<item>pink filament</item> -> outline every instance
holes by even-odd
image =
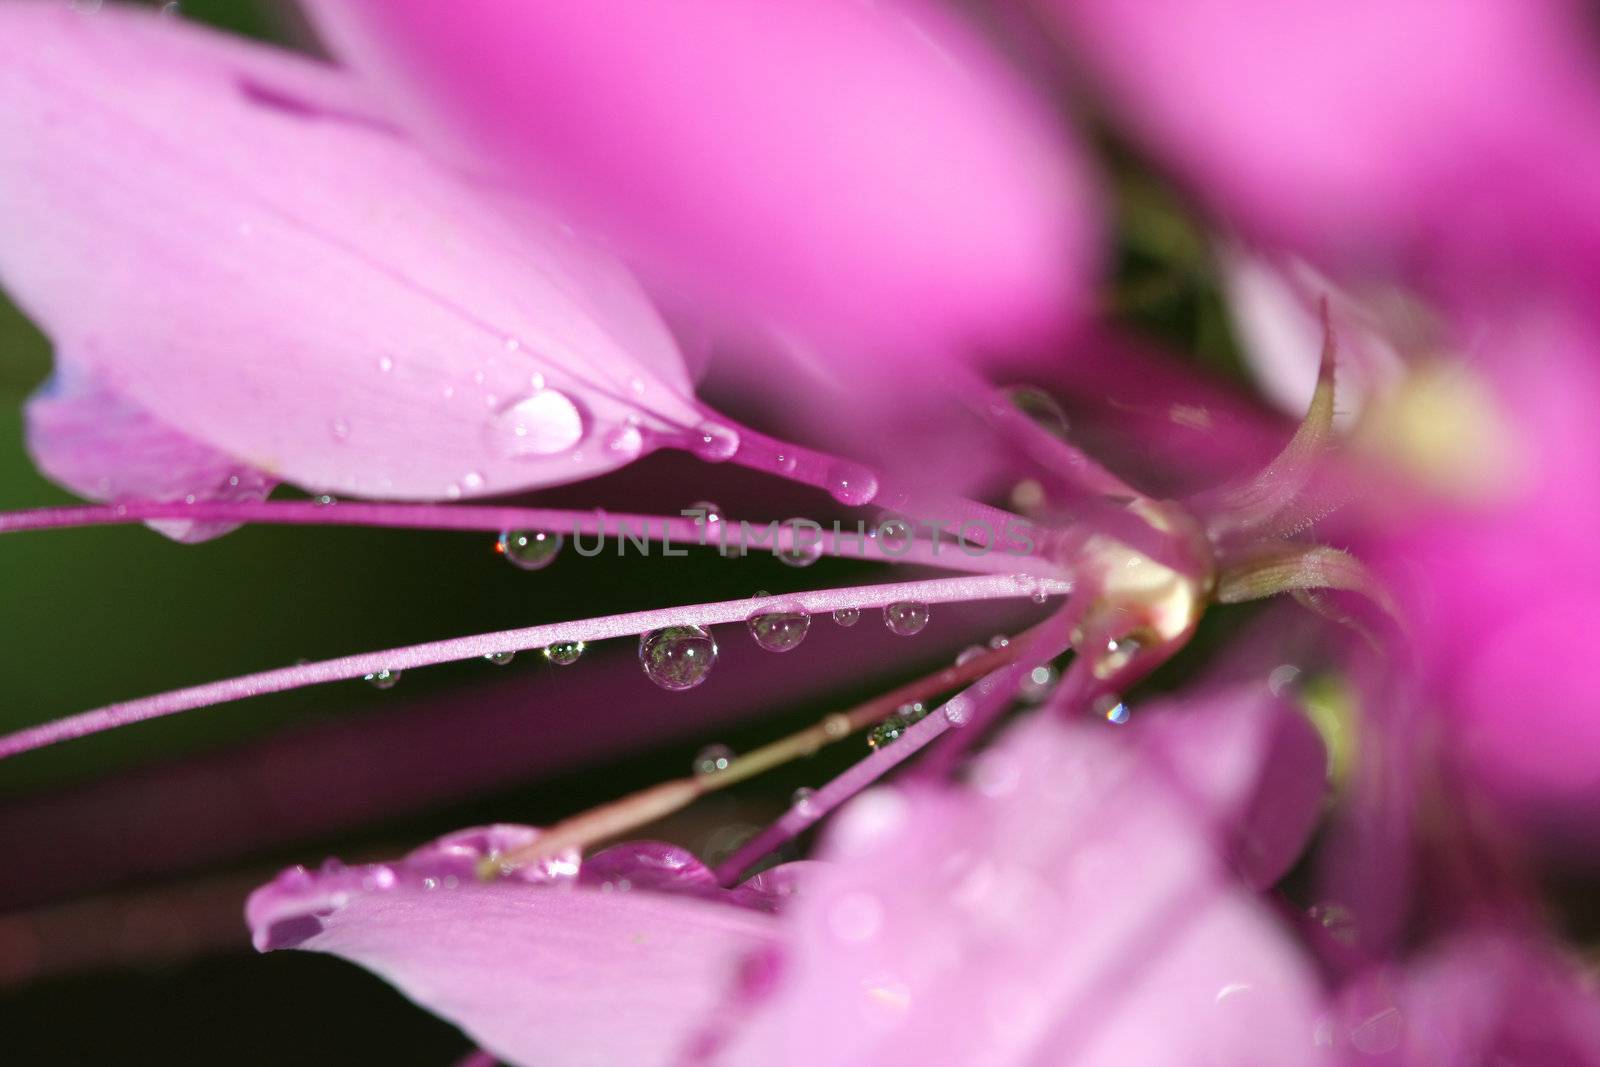
[[[1064,580],[1018,576],[984,575],[808,591],[760,600],[745,599],[635,612],[466,636],[255,673],[113,704],[0,736],[0,759],[62,741],[192,709],[322,683],[359,678],[384,670],[403,670],[497,653],[542,647],[558,641],[591,641],[630,636],[671,625],[709,625],[740,621],[764,606],[817,614],[845,608],[871,608],[901,601],[935,603],[1067,594],[1071,585]]]

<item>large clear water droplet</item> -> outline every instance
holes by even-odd
[[[839,626],[848,628],[857,624],[861,615],[860,608],[839,608],[832,612],[832,619]]]
[[[718,650],[715,640],[708,630],[700,626],[684,625],[667,627],[644,633],[640,638],[638,656],[645,675],[659,687],[673,691],[681,691],[696,687],[705,680],[716,661]]]
[[[799,568],[810,566],[823,556],[822,534],[820,530],[805,520],[791,519],[781,525],[776,536],[776,558],[788,566]]]
[[[714,422],[703,422],[691,432],[690,451],[699,458],[711,462],[722,462],[732,458],[738,451],[741,442],[739,434],[731,428]]]
[[[568,666],[578,662],[585,650],[586,644],[582,640],[574,641],[555,641],[543,648],[543,654],[547,661],[560,666]]]
[[[867,734],[867,743],[870,748],[879,749],[899,739],[909,727],[908,723],[898,715],[891,715],[874,726]]]
[[[1063,439],[1067,438],[1069,433],[1069,421],[1059,402],[1044,390],[1031,386],[1021,386],[1007,390],[1007,395],[1012,404],[1042,428],[1054,435]]]
[[[487,662],[497,666],[503,666],[508,665],[514,660],[515,654],[513,651],[498,651],[485,654],[483,657]]]
[[[714,744],[703,749],[696,755],[693,765],[694,772],[698,775],[707,775],[716,773],[727,769],[735,758],[735,754],[731,748],[720,744]]]
[[[747,625],[757,644],[765,650],[775,652],[786,652],[798,647],[807,635],[811,617],[801,610],[780,610],[758,611],[747,618]]]
[[[915,601],[902,601],[889,604],[882,609],[885,626],[890,632],[900,636],[911,636],[923,631],[929,620],[930,612],[927,604]]]
[[[631,460],[638,457],[643,451],[644,439],[642,431],[636,425],[626,424],[610,431],[605,440],[605,448],[610,455],[622,460]]]
[[[502,410],[490,420],[487,431],[492,445],[504,456],[514,459],[553,455],[569,450],[581,441],[586,430],[583,415],[571,399],[558,390],[546,388],[533,393]]]
[[[539,570],[549,566],[559,554],[565,538],[560,534],[543,531],[520,531],[508,530],[501,533],[495,549],[511,563],[521,569],[530,571]]]
[[[882,553],[893,557],[903,555],[908,551],[914,540],[914,531],[910,523],[904,519],[893,517],[882,519],[872,532]]]
[[[385,690],[392,688],[401,680],[402,670],[385,668],[366,674],[363,679],[375,688]]]
[[[966,725],[972,714],[972,704],[965,695],[957,695],[945,704],[942,710],[946,720],[952,727],[960,727]]]
[[[870,469],[862,465],[845,461],[840,461],[833,464],[827,472],[827,486],[831,495],[842,504],[856,506],[868,504],[878,493],[878,480]]]

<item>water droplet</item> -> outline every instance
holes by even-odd
[[[312,503],[317,506],[332,506],[337,504],[337,498],[331,494],[320,494],[312,498]]]
[[[878,493],[878,482],[874,473],[864,465],[841,461],[832,465],[827,472],[827,487],[834,499],[845,505],[856,506],[868,504]]]
[[[914,724],[927,716],[928,712],[927,706],[921,701],[915,701],[900,705],[896,710],[896,714],[905,719],[908,724]]]
[[[668,626],[640,635],[638,655],[641,666],[648,678],[663,689],[681,691],[696,687],[705,680],[716,660],[718,651],[716,642],[708,630],[697,625]]]
[[[552,455],[571,449],[583,438],[585,431],[584,418],[575,404],[565,394],[553,389],[544,389],[514,403],[502,411],[489,422],[487,431],[492,444],[503,454],[512,459]]]
[[[786,652],[798,647],[808,633],[810,622],[810,616],[799,610],[769,610],[757,612],[749,616],[746,621],[751,634],[760,647],[770,652]]]
[[[1036,703],[1045,700],[1058,682],[1058,673],[1052,665],[1045,664],[1035,667],[1019,681],[1018,694],[1025,702]]]
[[[1013,405],[1045,430],[1058,437],[1065,439],[1069,434],[1069,421],[1062,407],[1050,394],[1039,388],[1030,386],[1020,386],[1007,391],[1008,398]]]
[[[709,775],[725,770],[734,761],[735,753],[729,747],[719,744],[714,744],[703,749],[696,755],[693,765],[694,772],[698,775]]]
[[[998,651],[1003,649],[1009,647],[1010,641],[1009,637],[1003,634],[996,634],[989,639],[988,643],[988,647],[992,650]]]
[[[700,501],[690,505],[686,511],[703,513],[698,521],[704,524],[708,529],[723,521],[723,509],[717,504],[707,501]]]
[[[701,424],[692,431],[690,449],[700,459],[711,462],[722,462],[731,458],[737,453],[741,443],[739,434],[729,427],[711,422],[706,422]]]
[[[633,425],[622,425],[609,432],[605,440],[605,448],[612,455],[624,460],[630,460],[639,456],[643,450],[644,438],[639,428]]]
[[[814,814],[816,805],[814,801],[815,791],[811,788],[803,786],[795,789],[791,797],[791,806],[800,814],[809,816]]]
[[[364,680],[377,689],[386,690],[394,687],[399,681],[402,674],[401,670],[385,668],[365,675]]]
[[[345,419],[340,417],[334,419],[330,424],[330,433],[335,440],[342,442],[348,440],[350,433],[350,423]]]
[[[958,654],[954,661],[956,666],[963,666],[985,655],[988,651],[983,645],[971,645]]]
[[[513,661],[515,654],[513,651],[499,651],[485,654],[483,658],[490,663],[497,666],[504,666],[509,664]]]
[[[794,455],[787,453],[777,453],[773,459],[773,466],[776,471],[786,474],[794,472],[797,466],[797,459]]]
[[[559,666],[568,666],[577,662],[585,651],[586,643],[581,641],[560,641],[549,644],[543,650],[544,657],[550,662]]]
[[[891,517],[880,522],[873,532],[881,551],[892,556],[900,555],[909,549],[914,539],[914,532],[910,523],[903,519]]]
[[[379,357],[377,361],[378,370],[383,373],[388,373],[392,371],[395,364],[391,356],[384,355]]]
[[[455,394],[455,386],[452,384],[445,384],[441,389],[442,397],[448,400],[453,398]]]
[[[505,350],[512,353],[519,351],[521,347],[521,343],[519,339],[514,337],[507,337],[504,342]]]
[[[459,483],[452,482],[445,487],[444,491],[444,495],[447,499],[454,500],[460,499],[462,495],[462,489]]]
[[[929,620],[929,608],[927,604],[915,601],[902,601],[889,604],[883,608],[883,617],[886,628],[898,636],[911,636],[923,631]]]
[[[514,565],[521,569],[530,571],[543,569],[551,564],[559,553],[564,543],[564,536],[544,531],[518,531],[508,530],[501,533],[496,544],[496,550]]]
[[[951,726],[958,727],[964,726],[969,720],[972,712],[970,701],[966,697],[958,695],[945,704],[943,710],[944,717]]]
[[[629,389],[632,394],[637,397],[642,397],[646,390],[646,384],[642,378],[636,376],[629,379]]]
[[[838,608],[832,612],[832,620],[841,627],[853,627],[859,621],[861,614],[860,608]]]
[[[1127,705],[1114,695],[1108,694],[1098,698],[1093,705],[1096,713],[1115,725],[1121,725],[1128,722],[1130,715],[1130,710]]]
[[[778,560],[791,567],[802,568],[811,565],[823,556],[822,533],[815,523],[801,519],[790,519],[781,524],[777,534],[775,555]]]
[[[868,732],[867,743],[870,748],[877,749],[887,746],[902,737],[909,725],[904,719],[897,715],[891,715],[877,724]]]
[[[468,490],[475,490],[483,488],[485,484],[485,479],[482,473],[474,470],[467,472],[463,475],[461,485]]]

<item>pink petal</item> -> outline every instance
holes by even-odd
[[[923,0],[757,4],[728,0],[586,4],[466,0],[441,6],[428,0],[320,0],[310,6],[339,49],[438,143],[474,149],[500,170],[575,207],[680,286],[734,314],[775,317],[821,336],[846,377],[860,377],[859,353],[944,355],[960,344],[1013,342],[1058,327],[1082,299],[1091,246],[1086,176],[1043,107],[970,32]]]
[[[1433,0],[1329,5],[1311,0],[1194,0],[1180,5],[1104,0],[1052,0],[1046,5],[1078,44],[1077,54],[1099,79],[1109,105],[1158,155],[1185,175],[1218,209],[1259,237],[1298,244],[1319,254],[1387,265],[1437,242],[1491,261],[1503,259],[1509,246],[1555,259],[1596,250],[1600,209],[1589,182],[1600,148],[1600,104],[1579,5],[1556,0],[1462,0],[1443,12]]]
[[[633,891],[615,881],[629,865],[612,858],[609,890],[583,888],[576,854],[563,854],[522,879],[480,883],[472,871],[478,858],[533,840],[536,830],[506,826],[461,832],[419,850],[397,864],[346,868],[330,863],[315,875],[295,867],[252,895],[246,912],[259,950],[292,947],[338,955],[373,970],[418,1002],[459,1025],[477,1041],[509,1063],[555,1067],[566,1064],[672,1064],[735,989],[744,960],[774,944],[774,920],[753,910],[659,891]]]
[[[184,500],[235,501],[264,499],[277,482],[256,470],[167,427],[114,392],[82,377],[76,361],[66,356],[57,375],[31,398],[27,406],[28,447],[39,469],[54,481],[85,497],[103,501],[127,499],[164,502]],[[181,542],[194,543],[231,531],[237,524],[160,519],[148,525]]]
[[[0,7],[0,98],[8,123],[0,154],[0,273],[10,293],[56,342],[58,359],[158,425],[274,477],[320,490],[413,499],[500,492],[567,481],[619,466],[649,444],[627,430],[629,418],[643,419],[643,429],[696,419],[687,374],[668,332],[627,274],[524,207],[471,188],[435,166],[368,110],[344,75],[324,65],[144,13],[110,8],[93,16],[30,2]]]
[[[843,814],[824,850],[830,859],[792,911],[794,941],[776,990],[729,1050],[725,1063],[943,1063],[1107,1065],[1314,1064],[1320,1061],[1311,1043],[1318,993],[1307,963],[1264,907],[1229,879],[1210,841],[1212,811],[1172,788],[1169,768],[1115,726],[1063,723],[1040,715],[978,761],[971,787],[959,791],[883,790],[865,795]]]

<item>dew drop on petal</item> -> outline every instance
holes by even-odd
[[[741,443],[739,434],[731,428],[714,422],[703,422],[692,431],[690,437],[690,451],[700,459],[711,462],[722,462],[732,458],[738,451]]]
[[[392,357],[386,355],[378,357],[377,366],[381,373],[390,373],[394,368],[395,364]]]
[[[465,473],[462,478],[461,483],[464,488],[468,490],[477,490],[482,488],[485,484],[485,479],[482,473],[474,470]]]
[[[559,554],[564,543],[564,535],[543,531],[524,531],[509,530],[501,532],[495,550],[520,569],[530,571],[540,570],[550,565]]]
[[[827,488],[834,499],[845,505],[856,506],[867,504],[878,494],[878,482],[876,476],[869,468],[859,464],[843,461],[832,464],[827,473]]]
[[[578,662],[585,650],[586,646],[585,642],[580,641],[559,641],[551,643],[543,649],[543,654],[546,660],[559,666],[568,666]]]
[[[384,668],[377,671],[366,674],[363,679],[375,688],[382,690],[393,688],[399,681],[402,674],[401,670]]]
[[[485,654],[483,658],[490,663],[497,666],[503,666],[508,665],[514,660],[515,654],[513,651],[498,651]]]
[[[899,739],[909,727],[908,723],[898,715],[891,715],[872,727],[866,738],[868,746],[873,749],[879,749]]]
[[[799,646],[809,632],[810,616],[802,611],[792,610],[767,610],[751,614],[746,620],[750,633],[760,647],[770,652],[787,652]]]
[[[857,624],[861,615],[860,608],[839,608],[832,612],[832,619],[839,626],[848,628]]]
[[[317,506],[332,506],[337,504],[337,498],[331,494],[320,494],[312,498],[312,503]]]
[[[945,704],[943,710],[944,717],[951,726],[958,727],[964,726],[970,719],[972,712],[971,703],[966,697],[958,695]]]
[[[553,455],[566,451],[579,443],[585,432],[584,418],[575,403],[561,391],[543,388],[510,405],[493,417],[486,428],[491,444],[504,456],[514,459]]]
[[[342,417],[337,417],[330,422],[330,433],[334,440],[341,442],[348,440],[351,431],[349,421]]]
[[[708,630],[700,626],[684,625],[666,627],[645,633],[640,637],[638,655],[641,666],[646,676],[659,687],[673,691],[692,689],[704,682],[716,660],[718,651],[716,641]]]
[[[709,775],[725,770],[734,761],[735,753],[728,746],[715,744],[702,749],[696,756],[693,763],[693,770],[698,775]]]
[[[915,601],[902,601],[889,604],[882,609],[885,627],[892,633],[898,636],[911,636],[921,632],[928,624],[930,612],[927,604]]]
[[[1069,434],[1069,421],[1060,404],[1048,393],[1034,386],[1022,386],[1009,389],[1006,394],[1012,405],[1041,427],[1055,436],[1065,439]]]
[[[616,428],[609,432],[605,440],[605,447],[608,453],[623,460],[630,460],[638,457],[643,451],[644,440],[642,432],[636,425],[627,424]]]

